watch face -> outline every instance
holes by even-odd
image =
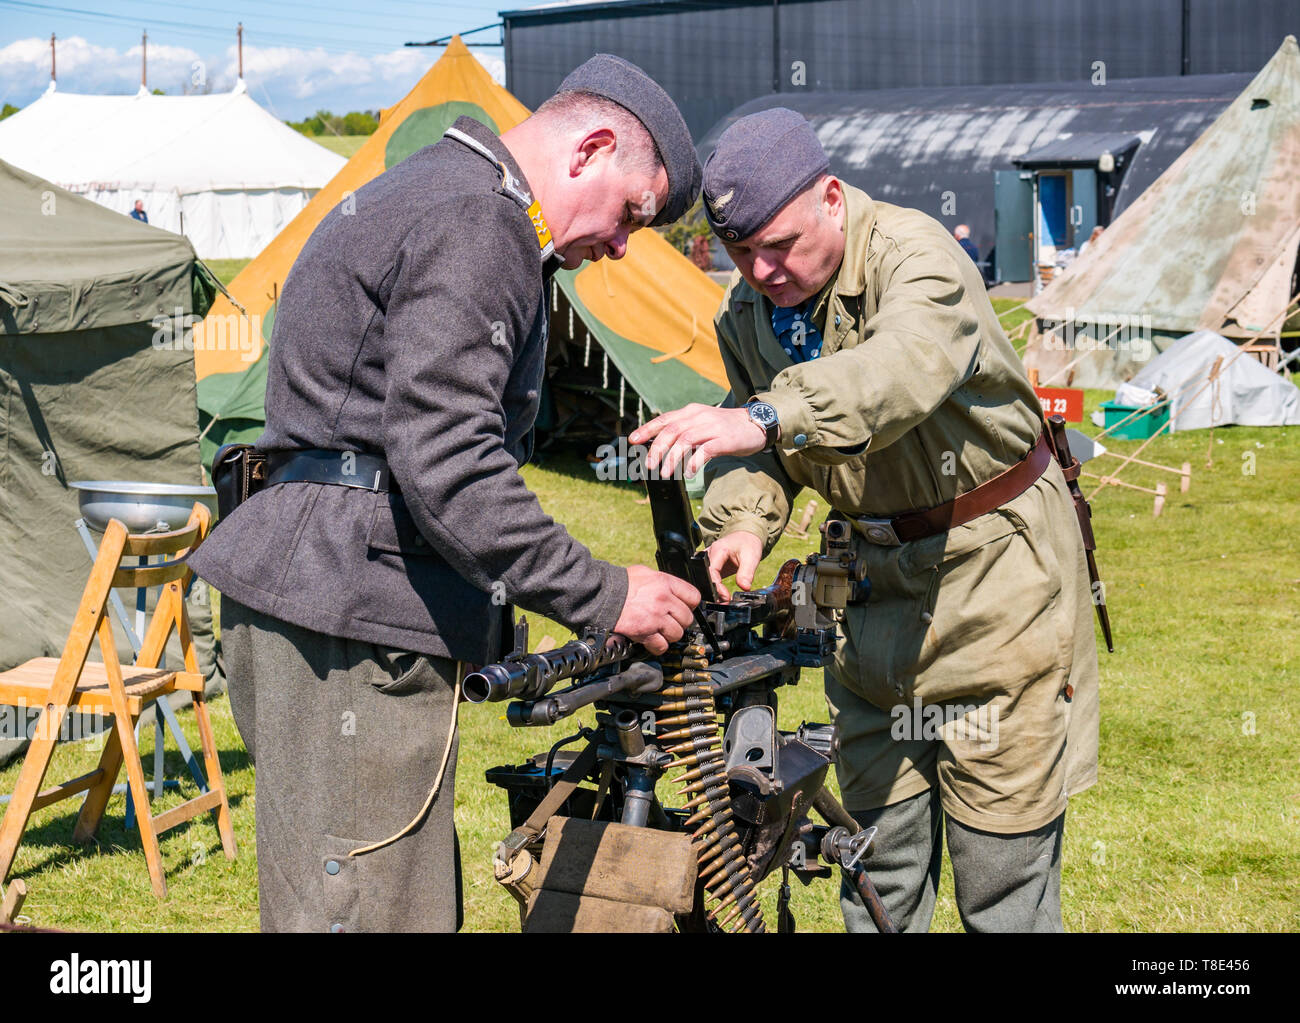
[[[772,405],[762,402],[755,402],[748,406],[750,418],[766,428],[774,424],[777,419],[777,413]]]

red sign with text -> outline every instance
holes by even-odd
[[[1084,393],[1081,389],[1067,388],[1035,387],[1034,390],[1040,401],[1044,417],[1056,414],[1062,415],[1067,422],[1078,423],[1083,422],[1083,409]]]

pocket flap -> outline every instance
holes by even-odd
[[[377,494],[375,509],[367,536],[367,546],[376,550],[415,556],[428,556],[436,553],[416,524],[403,498],[395,494]]]

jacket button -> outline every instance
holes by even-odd
[[[337,875],[340,871],[340,864],[335,860],[328,860],[325,866],[326,873],[330,875]]]
[[[342,933],[346,930],[343,925],[339,923],[334,923],[330,925],[329,930],[332,933]]]
[[[807,442],[807,438],[805,434],[799,432],[793,439],[794,447],[803,447]]]
[[[840,326],[841,318],[840,314],[836,314],[834,320],[834,324],[836,327]]]

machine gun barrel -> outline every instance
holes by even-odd
[[[570,715],[583,707],[621,693],[641,693],[657,691],[663,684],[663,673],[656,664],[638,661],[633,663],[625,670],[593,682],[573,687],[555,695],[539,699],[513,702],[507,709],[507,720],[514,727],[549,726],[560,718]]]
[[[616,634],[608,639],[603,636],[574,640],[552,651],[519,655],[502,662],[486,665],[475,672],[466,675],[462,682],[462,693],[470,703],[497,702],[514,699],[532,700],[543,696],[560,681],[590,674],[602,667],[618,663],[643,652],[641,647]]]

